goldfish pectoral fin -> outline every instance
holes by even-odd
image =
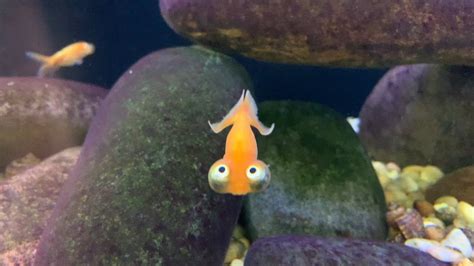
[[[38,53],[28,51],[24,54],[29,58],[35,61],[42,63],[47,63],[49,59],[49,57],[44,55],[42,55]]]
[[[220,132],[224,129],[229,126],[233,123],[233,121],[227,120],[223,120],[223,121],[215,123],[211,123],[209,120],[208,123],[214,133],[216,133],[216,134]]]
[[[270,127],[266,127],[258,118],[258,109],[256,103],[254,99],[250,93],[250,91],[247,91],[245,97],[245,102],[248,103],[250,110],[251,125],[257,129],[261,135],[266,136],[272,133],[272,132],[274,128],[274,122]]]
[[[260,122],[261,121],[256,120],[252,125],[253,126],[258,130],[261,135],[266,136],[272,133],[274,129],[275,125],[274,123],[269,127],[267,127]]]
[[[211,128],[211,129],[214,133],[218,133],[224,129],[219,123],[211,123],[209,120],[208,123]]]
[[[208,122],[210,126],[214,133],[218,133],[220,132],[227,127],[233,124],[234,122],[234,117],[237,110],[243,101],[244,100],[245,90],[244,90],[239,100],[228,113],[220,122],[212,123],[209,120]]]
[[[44,77],[52,75],[57,69],[56,67],[51,67],[50,65],[44,64],[39,69],[37,75],[39,77]]]
[[[74,65],[81,65],[83,62],[83,60],[81,59],[76,61],[75,60]]]

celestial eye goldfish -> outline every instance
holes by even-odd
[[[263,125],[259,120],[257,116],[257,107],[255,102],[249,91],[244,90],[241,97],[237,103],[220,122],[212,124],[208,121],[211,128],[214,133],[220,133],[224,128],[233,125],[227,137],[224,157],[213,164],[209,170],[208,179],[210,187],[215,191],[219,193],[229,193],[235,195],[243,195],[263,190],[268,187],[271,177],[269,168],[264,162],[257,159],[258,152],[256,139],[251,128],[253,126],[264,136],[271,134],[274,128],[274,124],[269,128]]]
[[[83,58],[95,52],[95,48],[93,44],[81,41],[69,45],[63,48],[51,56],[47,56],[43,55],[33,52],[26,52],[26,56],[42,64],[37,74],[39,77],[43,77],[49,74],[51,74],[59,68],[67,66],[79,65],[83,63]]]

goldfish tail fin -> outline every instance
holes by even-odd
[[[33,52],[29,52],[29,51],[25,53],[26,56],[31,59],[42,64],[42,65],[39,69],[37,75],[39,77],[44,77],[53,73],[57,70],[57,68],[50,65],[50,58],[51,57],[40,54]]]
[[[234,116],[238,109],[241,105],[244,100],[245,92],[245,90],[244,90],[239,100],[228,113],[220,122],[212,123],[208,122],[211,128],[214,133],[218,133],[220,132],[227,127],[233,124],[234,122]]]
[[[43,64],[47,63],[49,61],[49,57],[44,55],[43,55],[33,52],[28,51],[25,53],[27,57],[35,61],[39,62]]]
[[[37,76],[40,77],[44,77],[52,75],[57,69],[56,67],[53,67],[47,64],[43,64],[39,69],[37,73]]]
[[[250,93],[250,91],[247,91],[245,95],[244,102],[248,104],[249,108],[249,112],[251,120],[251,125],[257,129],[260,133],[261,135],[266,136],[272,133],[273,130],[275,125],[272,123],[271,127],[267,127],[259,120],[257,115],[258,111],[256,103],[254,99]]]

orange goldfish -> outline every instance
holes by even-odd
[[[258,152],[256,139],[251,128],[253,126],[264,136],[271,134],[274,128],[274,124],[269,128],[263,125],[259,120],[257,116],[257,107],[255,102],[249,91],[244,90],[241,97],[237,103],[220,122],[211,124],[208,120],[209,124],[214,133],[220,133],[224,128],[233,125],[227,137],[224,157],[213,164],[209,170],[208,179],[211,188],[218,193],[229,193],[235,195],[243,195],[263,190],[268,187],[271,177],[269,167],[263,162],[257,159]]]
[[[51,74],[59,68],[67,66],[79,65],[83,63],[83,58],[95,52],[95,48],[93,44],[81,41],[69,45],[63,48],[51,56],[47,56],[32,52],[26,52],[26,56],[38,62],[42,63],[37,75],[41,77]]]

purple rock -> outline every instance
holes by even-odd
[[[29,169],[10,177],[5,180],[0,181],[0,265],[31,265],[34,257],[33,255],[44,227],[49,217],[53,210],[60,191],[65,180],[67,180],[70,171],[75,164],[82,148],[78,147],[72,147],[60,152],[48,158],[44,161]],[[8,259],[13,256],[22,261],[14,263]]]
[[[292,0],[280,1],[256,0],[161,0],[160,4],[162,16],[175,31],[199,43],[228,51],[237,52],[249,57],[272,62],[338,66],[364,66],[371,67],[390,66],[413,63],[441,63],[474,65],[474,0],[454,0],[432,1],[408,0],[403,1],[343,0]]]
[[[87,132],[91,120],[107,92],[105,89],[95,86],[66,80],[54,79],[45,79],[30,77],[25,78],[15,77],[2,77],[0,83],[0,170],[13,160],[22,157],[31,152],[36,156],[43,159],[66,148],[81,145]]]
[[[440,167],[445,173],[472,164],[474,156],[474,121],[471,117],[474,112],[474,67],[428,65],[422,64],[394,67],[381,79],[365,102],[360,113],[360,137],[363,144],[369,153],[375,160],[388,161],[393,161],[400,165],[419,164],[423,165],[430,164]]]
[[[412,248],[399,244],[381,242],[349,239],[324,238],[300,236],[278,236],[276,237],[262,238],[252,244],[246,256],[245,263],[246,266],[261,266],[265,265],[280,266],[287,266],[342,265],[430,265],[434,266],[441,265],[449,265],[433,258],[427,254]]]

